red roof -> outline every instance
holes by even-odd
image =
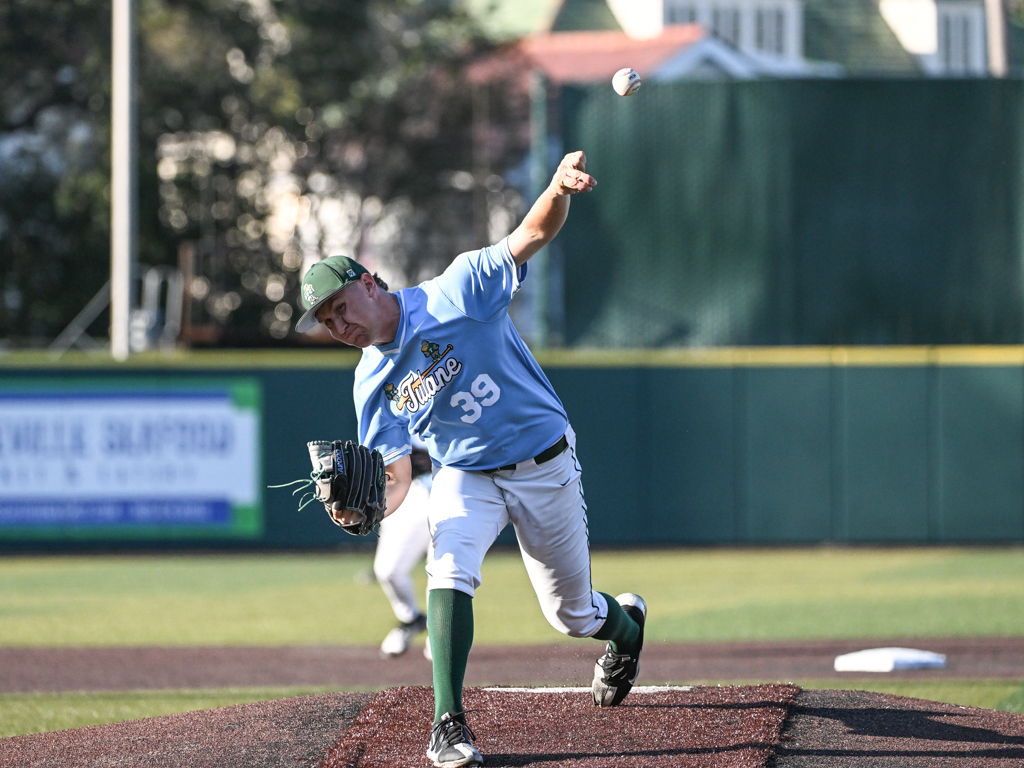
[[[554,84],[583,83],[609,80],[620,68],[631,67],[644,76],[656,70],[663,62],[707,36],[706,30],[696,24],[666,26],[659,37],[648,39],[634,39],[619,31],[583,31],[547,33],[525,37],[514,46],[477,62],[470,68],[469,77],[476,82],[485,82],[510,75],[524,77],[532,68],[540,68]]]
[[[520,41],[519,48],[534,64],[542,69],[551,81],[557,84],[588,82],[609,80],[620,68],[631,67],[643,76],[657,69],[659,65],[685,48],[703,39],[707,34],[703,28],[695,24],[666,26],[659,37],[641,40],[633,39],[619,31],[589,31],[554,33],[527,37]]]

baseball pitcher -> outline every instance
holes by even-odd
[[[483,765],[462,707],[462,685],[473,636],[473,595],[481,583],[481,563],[488,549],[508,522],[514,526],[527,570],[546,619],[555,629],[573,637],[592,637],[607,641],[606,653],[597,661],[592,687],[596,706],[617,706],[629,692],[637,676],[647,607],[639,596],[628,592],[615,598],[592,589],[586,511],[574,435],[561,401],[509,318],[508,307],[527,275],[527,260],[555,237],[567,218],[571,195],[592,191],[597,181],[587,173],[584,153],[575,151],[563,159],[550,183],[512,234],[493,246],[459,255],[440,277],[394,293],[352,259],[334,255],[312,266],[303,279],[301,297],[305,311],[295,327],[303,332],[322,322],[334,339],[364,350],[355,374],[354,399],[358,420],[359,444],[313,443],[310,447],[318,496],[336,522],[355,534],[366,534],[387,511],[399,508],[411,483],[410,432],[425,441],[434,468],[428,515],[433,554],[428,564],[427,623],[433,657],[435,717],[426,756],[441,768]]]

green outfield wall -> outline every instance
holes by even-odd
[[[592,194],[574,197],[572,213],[555,245],[564,273],[564,323],[555,323],[569,347],[654,347],[759,345],[1024,344],[1024,79],[919,79],[911,80],[796,80],[651,82],[634,97],[623,99],[605,85],[563,90],[561,134],[565,150],[584,149],[598,185]]]
[[[1017,542],[1024,540],[1024,347],[816,348],[812,347],[653,351],[587,351],[541,354],[540,360],[571,416],[584,469],[592,541],[595,546],[679,544],[774,544],[832,542],[928,543]],[[351,394],[355,357],[346,353],[214,354],[184,357],[171,364],[154,356],[125,365],[25,364],[0,368],[0,388],[12,391],[57,381],[72,389],[122,380],[142,389],[242,380],[259,391],[262,410],[259,456],[263,484],[282,483],[309,473],[303,445],[310,439],[355,436]],[[286,490],[262,490],[258,526],[245,536],[231,530],[122,536],[42,526],[35,533],[0,527],[0,542],[5,549],[125,547],[298,547],[351,546],[359,542],[330,524],[315,503],[301,512]]]

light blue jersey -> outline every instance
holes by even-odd
[[[380,450],[387,464],[410,452],[410,431],[424,440],[434,464],[477,470],[491,469],[532,458],[557,441],[566,432],[568,421],[560,400],[508,316],[508,307],[526,275],[526,265],[517,268],[505,240],[494,246],[459,255],[441,276],[396,293],[402,313],[393,343],[365,348],[355,374],[354,398],[361,444]]]

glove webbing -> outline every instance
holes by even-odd
[[[291,495],[305,491],[300,499],[299,511],[317,500],[330,503],[333,510],[347,510],[360,512],[364,519],[356,523],[342,524],[332,514],[330,519],[350,534],[363,535],[374,531],[386,511],[386,479],[382,457],[379,451],[372,451],[352,441],[311,441],[308,445],[314,465],[308,480],[298,480],[268,488],[280,488],[300,484]],[[322,487],[326,479],[328,488]]]

